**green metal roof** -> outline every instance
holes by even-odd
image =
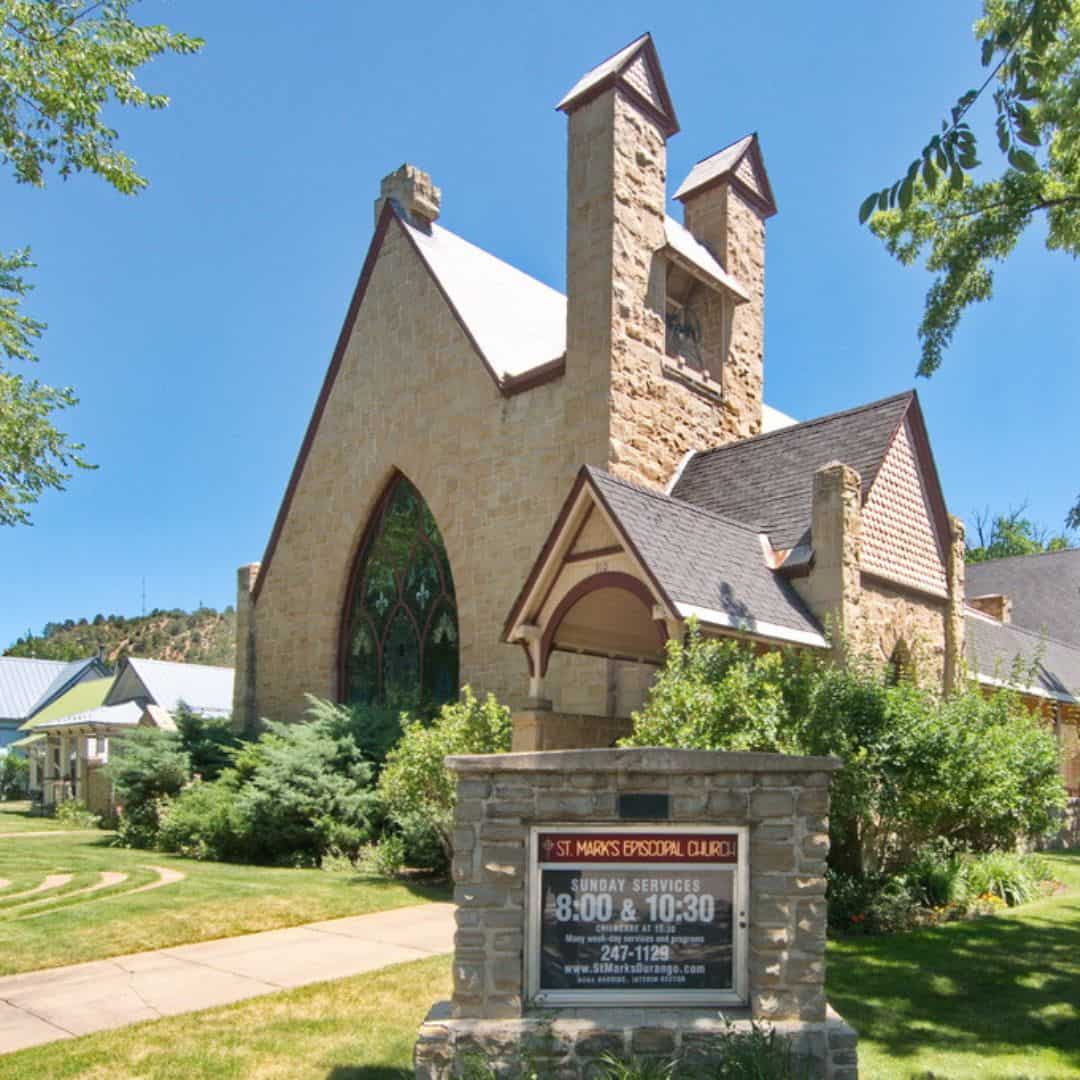
[[[112,677],[81,681],[20,726],[19,731],[31,730],[46,721],[60,719],[67,716],[101,706],[113,681]]]

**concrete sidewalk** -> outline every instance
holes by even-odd
[[[204,1009],[307,984],[354,975],[382,967],[452,951],[454,928],[454,904],[434,903],[142,953],[0,978],[0,1054],[142,1021]]]

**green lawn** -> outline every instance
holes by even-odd
[[[894,937],[846,939],[829,945],[829,999],[860,1033],[860,1074],[868,1080],[966,1080],[1063,1080],[1080,1076],[1080,852],[1053,857],[1054,867],[1069,891],[1002,915]],[[246,1002],[24,1051],[2,1058],[4,1080],[37,1080],[41,1077],[160,1080],[187,1078],[295,1078],[305,1080],[405,1080],[412,1075],[410,1060],[416,1029],[431,1002],[450,995],[450,958],[445,956]]]
[[[64,830],[65,826],[50,817],[38,816],[31,816],[29,801],[16,801],[14,802],[0,802],[0,834],[11,833],[35,832]]]
[[[278,1080],[412,1080],[411,1056],[417,1030],[432,1002],[450,996],[450,957],[439,957],[185,1016],[156,1021],[27,1050],[0,1058],[0,1072],[6,1080],[190,1080]]]
[[[991,918],[950,924],[909,934],[875,938],[853,938],[830,942],[828,958],[828,993],[831,1003],[859,1032],[860,1075],[878,1080],[936,1077],[940,1080],[1054,1080],[1080,1077],[1080,850],[1051,858],[1057,875],[1069,887],[1067,892]]]
[[[447,898],[446,889],[399,883],[355,873],[257,867],[193,861],[150,852],[110,847],[108,834],[85,833],[66,836],[26,836],[0,843],[0,876],[12,883],[0,892],[0,976],[196,941],[200,941]],[[48,874],[73,874],[73,879],[40,904],[37,897],[4,899],[40,884]],[[124,896],[125,891],[158,879],[151,866],[175,869],[187,876],[181,882],[136,895]],[[69,895],[100,880],[100,871],[127,873],[127,881],[89,895]]]

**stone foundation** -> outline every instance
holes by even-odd
[[[747,1010],[733,1010],[723,1016],[703,1017],[700,1010],[650,1009],[577,1009],[508,1020],[452,1019],[450,1002],[437,1003],[421,1026],[414,1054],[416,1080],[452,1080],[486,1068],[496,1077],[512,1076],[529,1067],[545,1077],[573,1078],[593,1076],[596,1061],[604,1055],[662,1062],[677,1060],[685,1066],[677,1075],[717,1066],[724,1060],[726,1040],[752,1030]],[[791,1042],[793,1058],[816,1080],[857,1080],[857,1034],[831,1009],[821,1023],[778,1022],[758,1026],[765,1030],[772,1029]]]

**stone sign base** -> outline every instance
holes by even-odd
[[[726,1040],[752,1030],[747,1009],[703,1016],[700,1009],[562,1009],[547,1016],[541,1011],[517,1019],[485,1020],[452,1018],[449,1001],[435,1005],[421,1027],[414,1054],[416,1080],[445,1080],[489,1074],[499,1078],[518,1075],[529,1067],[542,1076],[569,1080],[594,1077],[598,1061],[605,1055],[666,1062],[676,1059],[685,1064],[685,1075],[720,1064],[725,1055]],[[788,1021],[758,1023],[759,1030],[773,1030],[791,1042],[794,1059],[813,1080],[857,1080],[857,1034],[830,1007],[824,1022]]]

